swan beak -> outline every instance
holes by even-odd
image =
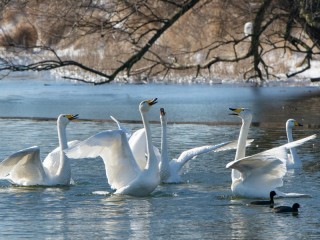
[[[78,119],[78,114],[74,115],[70,114],[65,116],[69,119],[67,120],[70,120]]]
[[[151,100],[147,100],[147,103],[151,106],[157,103],[157,98],[155,98]]]
[[[164,108],[160,108],[160,115],[163,116],[167,113],[166,112],[165,113]]]
[[[242,110],[241,108],[229,108],[230,110],[234,112],[235,113],[228,114],[230,115],[234,115],[238,116],[239,114]]]
[[[295,121],[294,124],[294,126],[303,126],[303,124],[298,123],[300,122]]]

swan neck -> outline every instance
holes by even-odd
[[[57,125],[58,131],[58,135],[60,151],[60,162],[59,167],[57,171],[57,175],[61,175],[65,173],[63,172],[69,172],[70,170],[70,165],[69,161],[66,161],[66,156],[64,152],[64,150],[68,148],[67,140],[66,135],[66,125],[63,125],[58,123],[58,127]]]
[[[156,165],[155,161],[154,161],[156,158],[153,148],[152,142],[152,138],[150,126],[147,114],[143,112],[141,112],[141,115],[143,123],[145,130],[146,135],[147,151],[148,158],[147,159],[147,163],[145,169],[147,169],[154,165]]]
[[[291,159],[289,160],[291,160],[291,164],[295,164],[299,165],[300,164],[301,166],[301,161],[298,156],[296,148],[290,148]],[[286,129],[288,143],[293,142],[292,128],[291,128],[287,126]]]
[[[161,160],[164,161],[168,161],[168,151],[167,134],[167,125],[166,121],[161,119],[161,127],[162,125],[161,132]]]
[[[245,157],[246,153],[246,143],[248,135],[249,129],[251,123],[251,119],[250,121],[245,121],[243,118],[242,121],[242,125],[240,130],[240,134],[239,135],[237,148],[235,158],[235,160],[237,160]]]
[[[289,143],[293,141],[292,130],[292,128],[288,127],[286,128],[287,138],[287,139]]]
[[[160,170],[160,177],[161,181],[165,182],[170,176],[170,170],[168,154],[167,132],[167,123],[165,119],[160,118],[161,124],[161,158],[159,166]]]
[[[235,156],[235,160],[237,160],[245,157],[246,153],[246,141],[248,136],[249,128],[251,123],[251,119],[247,120],[242,119],[242,125],[240,131],[237,148]],[[241,178],[241,174],[238,170],[232,169],[231,174],[232,182],[236,184],[237,181]]]
[[[66,125],[62,125],[58,123],[58,127],[57,125],[58,131],[58,135],[59,145],[62,151],[63,150],[64,150],[68,148],[66,136]]]

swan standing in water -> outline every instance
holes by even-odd
[[[60,114],[57,120],[57,126],[59,142],[59,147],[50,153],[42,163],[40,159],[40,148],[36,146],[24,149],[13,154],[0,163],[0,179],[5,179],[17,185],[25,186],[44,185],[42,186],[65,185],[69,185],[71,180],[71,167],[68,159],[63,151],[68,148],[68,145],[66,137],[66,125],[72,120],[77,119],[77,115],[65,114]]]
[[[289,169],[296,168],[300,168],[302,167],[302,163],[299,157],[295,148],[291,148],[289,153],[288,154],[287,168]],[[286,130],[287,138],[289,143],[293,141],[292,131],[293,127],[298,126],[304,126],[293,119],[289,119],[286,123]]]
[[[242,124],[239,136],[239,139],[236,153],[235,160],[227,164],[226,168],[232,168],[232,182],[231,189],[234,194],[245,197],[258,198],[267,198],[271,191],[283,185],[283,181],[282,179],[285,175],[287,171],[286,167],[287,157],[287,150],[293,147],[299,146],[309,140],[314,139],[316,135],[314,135],[268,150],[262,152],[245,158],[245,141],[247,137],[252,118],[251,110],[243,108],[234,109],[230,108],[234,113],[231,115],[236,115],[242,119]],[[295,193],[283,193],[276,189],[276,195],[284,197],[291,197],[306,196],[308,195]]]
[[[112,189],[116,189],[115,194],[121,194],[141,197],[146,196],[153,192],[160,182],[160,178],[158,164],[158,160],[154,152],[152,141],[151,131],[147,114],[151,108],[151,106],[157,103],[157,98],[150,100],[142,101],[139,106],[139,110],[141,114],[143,123],[146,130],[147,156],[147,163],[143,169],[140,168],[135,159],[128,143],[127,137],[125,132],[121,130],[110,130],[101,132],[89,138],[70,148],[66,152],[67,156],[71,158],[94,158],[100,156],[104,161],[107,179]]]

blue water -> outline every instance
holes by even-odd
[[[275,203],[289,205],[298,201],[302,207],[298,216],[288,214],[280,215],[272,213],[268,207],[248,206],[249,199],[233,198],[230,188],[230,171],[224,166],[234,158],[234,151],[207,154],[193,159],[183,170],[183,184],[161,184],[149,197],[141,198],[96,194],[97,191],[110,192],[111,188],[107,185],[103,164],[100,159],[72,160],[72,171],[75,184],[69,187],[60,188],[28,187],[15,187],[5,181],[0,181],[0,238],[7,239],[205,239],[320,239],[320,192],[320,138],[299,147],[298,152],[303,162],[303,168],[295,172],[289,172],[285,177],[282,192],[297,192],[311,194],[312,198],[277,199]],[[307,87],[291,88],[266,88],[236,87],[220,85],[122,85],[116,84],[96,86],[58,81],[21,80],[17,79],[12,81],[0,80],[0,125],[2,140],[0,146],[0,155],[2,159],[20,149],[34,145],[40,146],[42,158],[58,145],[55,119],[59,113],[79,113],[81,120],[72,122],[67,127],[68,139],[84,139],[91,135],[103,130],[116,128],[115,124],[106,120],[112,115],[124,121],[126,126],[134,130],[142,127],[137,105],[142,100],[158,96],[159,102],[151,111],[153,138],[155,145],[160,147],[159,107],[165,107],[170,123],[168,128],[169,154],[171,158],[178,157],[181,152],[189,148],[236,139],[239,133],[240,119],[229,115],[228,107],[250,107],[255,114],[254,123],[249,132],[249,137],[255,139],[254,143],[248,150],[248,155],[286,142],[284,122],[290,117],[303,121],[304,127],[295,129],[294,135],[296,139],[316,133],[320,134],[320,122],[319,89]]]
[[[264,88],[248,87],[235,87],[231,85],[176,85],[154,84],[139,85],[117,84],[111,84],[96,86],[78,83],[72,83],[65,81],[43,80],[0,80],[0,87],[0,117],[35,117],[54,118],[62,112],[72,112],[79,113],[82,119],[89,119],[110,120],[109,116],[112,115],[121,120],[140,121],[140,115],[136,106],[144,99],[159,98],[158,108],[165,107],[169,115],[168,120],[172,122],[200,122],[205,123],[228,122],[237,122],[234,118],[229,118],[229,107],[248,107],[254,112],[254,121],[263,124],[286,121],[289,116],[300,121],[304,121],[308,124],[315,124],[319,126],[320,113],[318,104],[320,93],[320,87],[268,87]],[[158,111],[152,111],[151,120],[159,121]]]

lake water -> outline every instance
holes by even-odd
[[[276,199],[278,205],[289,205],[298,201],[302,207],[298,216],[272,213],[268,207],[248,206],[249,199],[233,197],[230,188],[230,170],[225,168],[226,164],[234,158],[235,151],[205,154],[194,159],[183,169],[183,184],[162,184],[147,198],[94,194],[98,191],[111,191],[107,184],[103,164],[100,159],[72,160],[72,171],[75,184],[69,187],[14,187],[6,181],[0,181],[0,239],[205,239],[319,239],[320,235],[320,137],[298,148],[298,152],[303,162],[303,169],[288,173],[285,177],[282,191],[312,194],[312,198]],[[67,128],[68,140],[83,139],[102,130],[115,129],[115,124],[107,120],[112,115],[123,121],[126,126],[134,130],[142,127],[137,106],[141,100],[158,97],[158,102],[151,111],[153,139],[156,146],[160,147],[159,107],[165,107],[170,123],[168,129],[169,153],[171,158],[178,157],[181,152],[189,148],[232,140],[238,137],[240,126],[240,119],[229,115],[229,107],[250,107],[254,114],[254,123],[249,132],[249,137],[255,139],[254,144],[248,148],[248,155],[285,143],[285,121],[290,117],[303,122],[304,126],[294,130],[294,138],[298,139],[315,133],[320,134],[320,89],[316,87],[274,87],[266,88],[238,87],[226,85],[127,85],[115,84],[96,86],[49,80],[45,81],[13,79],[0,81],[0,125],[2,137],[0,148],[0,155],[2,159],[20,149],[34,145],[40,146],[43,159],[57,144],[57,138],[55,118],[61,113],[79,114],[81,120],[70,123]]]

